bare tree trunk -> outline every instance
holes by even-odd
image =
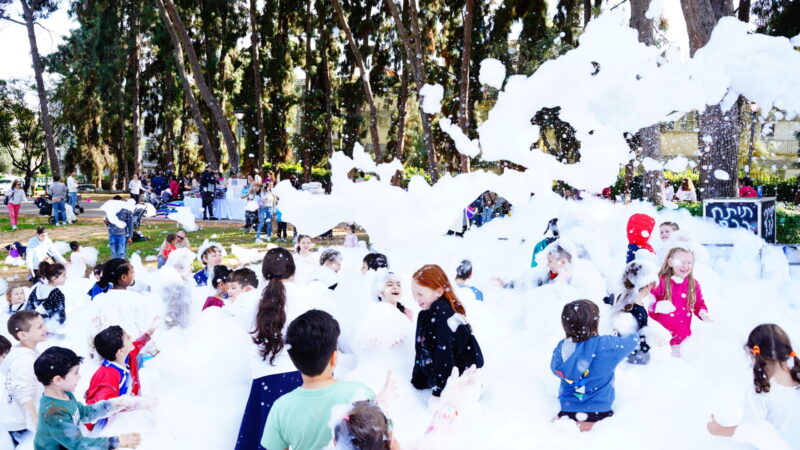
[[[140,22],[141,8],[138,0],[134,0],[131,5],[130,21],[131,43],[131,62],[130,60],[132,86],[133,90],[132,94],[132,137],[131,142],[134,159],[134,173],[138,174],[141,173],[142,163],[142,155],[140,143],[140,107],[139,103],[140,87],[140,72],[139,68],[140,60]]]
[[[257,169],[260,173],[264,165],[265,151],[265,128],[262,101],[262,84],[260,68],[259,41],[259,34],[257,22],[257,13],[256,0],[250,0],[249,4],[250,12],[251,51],[253,68],[254,86],[254,90],[258,136],[258,144],[256,164]]]
[[[654,26],[651,19],[646,18],[645,14],[652,0],[630,0],[631,10],[631,15],[629,26],[637,30],[639,42],[649,45],[654,45]],[[637,133],[637,138],[641,151],[642,158],[650,158],[660,162],[663,160],[660,138],[660,126],[656,124],[649,127],[640,129]],[[648,171],[645,168],[642,181],[643,198],[658,207],[663,204],[663,170]]]
[[[369,128],[376,163],[382,162],[382,158],[378,130],[378,117],[372,90],[369,78],[369,73],[366,69],[363,59],[356,42],[353,37],[352,32],[343,13],[339,0],[333,0],[333,6],[341,27],[344,31],[350,48],[353,54],[360,72],[360,76],[370,111]]]
[[[424,66],[422,63],[422,49],[421,42],[419,38],[419,30],[415,0],[409,2],[411,14],[411,25],[414,36],[414,44],[413,44],[395,4],[393,0],[386,0],[386,4],[393,18],[402,42],[415,79],[415,83],[417,87],[417,97],[423,129],[423,133],[426,150],[428,154],[428,162],[431,179],[435,182],[439,179],[438,170],[436,164],[436,158],[435,147],[433,142],[430,118],[424,111],[422,105],[422,100],[419,94],[425,83],[425,77]]]
[[[409,78],[408,71],[409,69],[405,57],[403,57],[400,92],[399,91],[398,104],[398,120],[397,143],[394,150],[394,155],[398,160],[402,161],[404,153],[406,126],[408,92]]]
[[[173,44],[173,53],[186,99],[189,104],[193,119],[197,127],[200,140],[207,162],[214,170],[218,170],[219,166],[214,150],[209,138],[208,132],[202,117],[199,106],[192,90],[184,64],[182,48],[180,41],[174,28],[169,25],[170,21],[165,8],[163,0],[157,2],[160,14]]]
[[[585,0],[583,1],[584,5],[584,28],[587,26],[590,21],[592,17],[592,4],[591,0]]]
[[[303,173],[303,182],[311,182],[312,160],[311,137],[312,128],[310,115],[311,103],[312,67],[312,52],[311,43],[312,23],[311,8],[313,0],[306,0],[306,6],[305,29],[306,34],[305,53],[305,77],[304,96],[303,121],[303,159],[302,163]]]
[[[699,196],[703,198],[728,197],[735,197],[738,172],[739,116],[738,105],[736,103],[727,111],[723,111],[720,105],[709,106],[699,116],[698,146],[701,152],[700,163],[700,177]],[[733,14],[732,0],[680,0],[688,31],[691,57],[700,48],[708,43],[713,29],[721,18]],[[723,175],[720,180],[717,176],[718,171],[723,171],[727,176]]]
[[[324,92],[324,97],[326,113],[325,118],[326,127],[325,134],[327,153],[329,157],[333,155],[333,129],[332,118],[333,114],[332,107],[332,88],[330,79],[328,54],[330,45],[330,33],[326,26],[320,28],[321,37],[320,44],[321,59],[320,66]],[[327,24],[323,21],[320,21],[321,24]]]
[[[460,91],[458,117],[459,126],[464,134],[468,135],[469,122],[468,121],[468,105],[470,101],[469,96],[470,58],[472,42],[472,27],[474,11],[474,0],[466,0],[464,19],[464,28],[460,77]],[[460,157],[460,169],[462,173],[468,173],[470,170],[470,158],[461,152]]]
[[[20,0],[23,9],[28,35],[33,68],[35,73],[42,123],[44,128],[46,147],[52,175],[61,175],[61,168],[55,146],[53,126],[49,110],[48,101],[42,74],[43,70],[34,29],[33,13],[27,0]]]
[[[750,17],[751,4],[751,0],[740,0],[737,14],[737,18],[742,22],[749,23]]]
[[[218,101],[213,95],[204,79],[202,70],[197,56],[185,27],[172,0],[157,0],[161,3],[162,1],[166,7],[170,20],[164,23],[167,28],[174,28],[188,56],[193,77],[204,100],[208,104],[215,122],[222,133],[226,146],[229,158],[230,169],[231,173],[235,173],[239,172],[240,159],[235,139],[231,130],[230,125],[225,117],[221,107]]]

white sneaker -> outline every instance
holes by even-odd
[[[263,243],[263,240],[260,238],[256,238],[255,241],[257,243]]]

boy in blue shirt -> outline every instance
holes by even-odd
[[[615,397],[614,384],[614,374],[616,366],[639,345],[639,338],[634,326],[623,336],[598,336],[599,310],[596,304],[588,300],[576,300],[565,305],[562,312],[562,325],[567,337],[558,343],[553,353],[551,364],[551,371],[561,379],[559,394],[561,409],[557,417],[568,417],[576,422],[581,431],[590,431],[594,423],[613,415],[612,405]]]

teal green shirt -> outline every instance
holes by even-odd
[[[334,436],[329,425],[332,408],[337,405],[346,405],[355,401],[372,399],[375,393],[366,385],[356,382],[345,382],[341,381],[324,388],[316,389],[308,389],[298,388],[278,399],[270,410],[261,443],[267,450],[282,450],[291,446],[293,450],[316,450],[327,446]]]
[[[110,414],[113,408],[110,402],[103,401],[90,405],[84,405],[78,402],[72,393],[68,392],[69,400],[62,400],[46,396],[41,397],[39,408],[38,425],[33,446],[38,450],[80,449],[91,450],[117,448],[119,439],[115,437],[84,437],[80,428],[82,423],[91,423]]]

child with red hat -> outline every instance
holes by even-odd
[[[627,237],[629,242],[626,260],[626,264],[631,262],[635,259],[637,250],[645,249],[655,254],[655,251],[649,243],[655,224],[655,219],[646,214],[638,213],[632,215],[629,219],[627,225]]]

